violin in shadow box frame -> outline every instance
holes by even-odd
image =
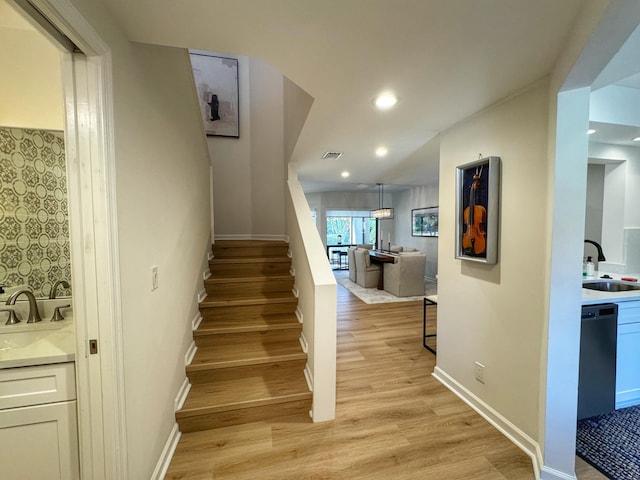
[[[496,264],[498,260],[500,167],[501,159],[495,156],[491,156],[457,167],[456,192],[456,258],[488,264]]]

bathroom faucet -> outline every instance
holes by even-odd
[[[40,322],[41,318],[38,309],[37,303],[34,294],[29,290],[20,290],[14,293],[6,300],[6,305],[14,305],[16,300],[19,296],[24,294],[28,298],[29,304],[29,310],[27,323],[33,323]]]
[[[598,256],[597,261],[598,259],[598,262],[606,261],[606,259],[603,253],[602,247],[596,242],[592,240],[585,239],[583,243],[589,243],[595,246],[597,250]]]
[[[56,282],[55,282],[50,291],[49,298],[50,299],[55,299],[58,286],[60,285],[64,288],[70,288],[70,284],[65,280],[60,280]]]

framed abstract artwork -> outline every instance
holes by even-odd
[[[238,71],[238,60],[233,58],[226,58],[210,54],[190,52],[190,56],[199,103],[207,136],[222,136],[239,138],[239,94]]]
[[[498,243],[500,172],[500,158],[491,156],[457,167],[456,190],[456,258],[489,264],[495,264],[498,260]]]

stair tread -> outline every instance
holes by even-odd
[[[205,284],[215,284],[238,283],[247,283],[264,281],[283,280],[289,280],[293,279],[293,275],[274,272],[276,273],[250,274],[244,274],[246,275],[239,274],[235,275],[229,274],[223,274],[209,277],[205,280]]]
[[[281,240],[217,240],[213,245],[212,244],[213,248],[218,247],[243,247],[266,246],[288,246],[288,242]]]
[[[267,363],[281,361],[303,359],[307,357],[298,341],[286,341],[269,343],[249,342],[240,346],[235,344],[218,345],[214,347],[207,346],[199,347],[190,365],[187,366],[187,372],[246,365]]]
[[[193,333],[194,337],[219,333],[226,333],[247,331],[257,331],[276,330],[294,328],[301,328],[301,325],[296,316],[292,314],[268,314],[252,317],[244,317],[236,319],[224,319],[208,320],[202,323],[197,330]]]
[[[204,300],[200,303],[200,307],[215,307],[251,305],[276,304],[281,303],[290,303],[297,302],[297,299],[290,290],[285,292],[269,292],[261,294],[240,295],[231,297],[219,298],[213,295],[207,295]]]
[[[246,264],[269,263],[287,263],[291,261],[291,258],[285,255],[280,254],[271,256],[267,255],[253,256],[215,256],[209,260],[209,264],[240,264],[238,263]]]
[[[244,378],[224,380],[209,383],[193,384],[182,409],[175,414],[178,418],[263,405],[306,399],[312,397],[305,380],[302,371],[284,368],[265,374],[260,374]]]

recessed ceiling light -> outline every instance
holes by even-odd
[[[597,132],[596,131],[595,129],[588,129],[587,132],[588,135],[591,135]]]
[[[640,142],[640,136],[638,136],[634,138],[631,140],[635,142]]]
[[[379,146],[375,151],[376,156],[381,157],[387,156],[388,150],[386,147],[382,146]]]
[[[396,95],[390,92],[384,92],[374,98],[373,102],[378,109],[384,110],[388,109],[392,107],[396,104],[398,100]]]
[[[341,174],[342,178],[348,178],[350,175],[351,174],[347,171],[343,171]]]

